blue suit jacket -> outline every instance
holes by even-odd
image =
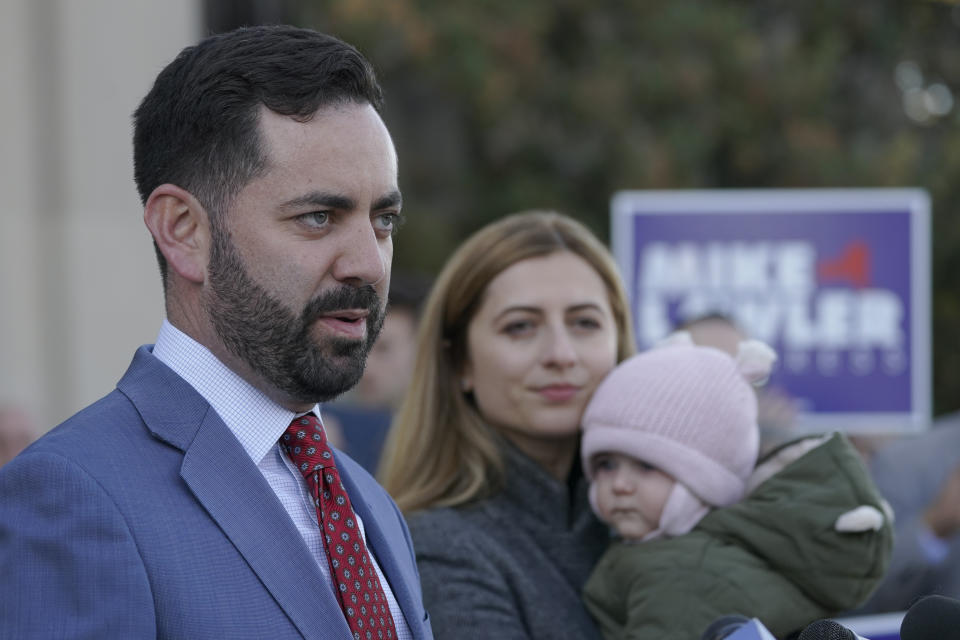
[[[302,638],[352,638],[334,594],[279,500],[230,430],[197,392],[142,346],[115,391],[61,424],[0,470],[0,638]],[[357,463],[337,452],[337,463],[355,509],[363,520],[370,548],[381,566],[416,639],[433,637],[422,602],[412,543],[405,522],[388,494]]]

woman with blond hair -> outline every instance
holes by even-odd
[[[586,227],[566,216],[551,212],[526,212],[505,217],[481,229],[456,251],[436,281],[421,320],[418,355],[408,390],[392,427],[381,467],[381,480],[407,516],[415,546],[425,600],[437,638],[599,639],[598,631],[581,603],[581,588],[608,541],[607,529],[592,515],[578,454],[580,420],[586,403],[603,377],[635,349],[627,301],[615,264],[607,249]]]

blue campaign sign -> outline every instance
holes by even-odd
[[[627,191],[616,193],[612,201],[612,245],[630,295],[640,349],[648,347],[682,323],[711,312],[729,316],[746,334],[770,344],[781,356],[770,382],[793,397],[802,410],[797,423],[812,430],[839,429],[855,432],[917,431],[927,427],[930,416],[930,207],[928,193],[919,189],[759,189],[745,190]]]

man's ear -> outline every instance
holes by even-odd
[[[167,261],[168,268],[184,279],[199,284],[205,280],[211,238],[210,221],[206,210],[191,193],[173,184],[163,184],[154,189],[147,200],[144,211],[144,220],[161,252]]]

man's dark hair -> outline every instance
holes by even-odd
[[[134,113],[134,173],[139,194],[144,204],[157,186],[170,182],[192,193],[207,210],[216,225],[218,215],[228,207],[233,197],[267,166],[258,123],[261,104],[279,114],[307,122],[321,107],[344,103],[370,103],[378,112],[382,106],[382,93],[370,63],[353,47],[334,37],[306,29],[275,25],[243,28],[209,37],[184,50],[160,72],[153,86]],[[167,274],[167,263],[158,249],[157,253],[164,282]]]

